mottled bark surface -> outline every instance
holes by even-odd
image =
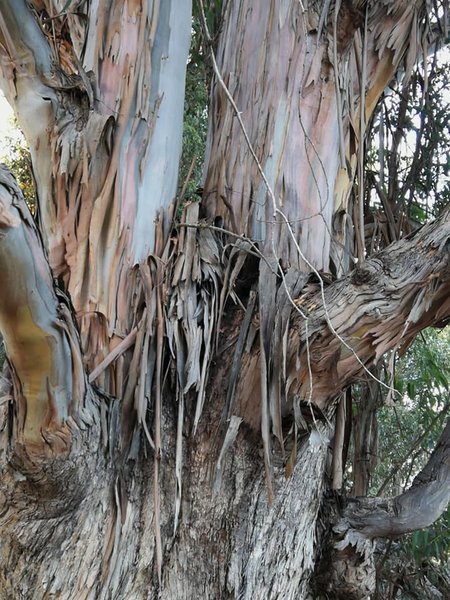
[[[168,435],[163,438],[158,497],[144,456],[121,452],[118,405],[101,397],[89,403],[77,422],[80,429],[78,455],[86,457],[78,470],[56,471],[59,485],[53,487],[53,497],[39,479],[39,469],[19,467],[14,460],[14,433],[7,424],[8,403],[4,403],[3,456],[4,513],[2,519],[5,590],[11,590],[20,579],[24,597],[35,589],[42,568],[48,589],[64,598],[77,598],[83,588],[86,598],[107,597],[141,597],[144,591],[158,589],[158,558],[152,523],[155,513],[155,501],[159,501],[160,536],[165,548],[162,574],[162,598],[227,595],[252,598],[266,594],[273,598],[306,597],[316,550],[315,525],[325,484],[324,475],[331,434],[321,422],[324,411],[313,414],[315,406],[324,410],[336,398],[337,388],[328,389],[327,404],[322,387],[321,402],[300,402],[297,414],[294,408],[283,412],[289,425],[292,411],[299,421],[295,440],[290,432],[283,441],[291,454],[284,456],[277,445],[273,446],[272,505],[268,504],[267,481],[261,463],[257,413],[259,409],[257,349],[242,354],[241,374],[252,373],[253,388],[238,380],[230,423],[225,422],[221,414],[225,401],[222,381],[227,381],[228,361],[214,367],[208,405],[195,437],[184,443],[182,508],[177,532],[173,540],[173,503],[175,486],[174,439]],[[372,328],[362,333],[358,351],[368,361],[377,358],[373,332],[384,331],[386,319],[392,315],[388,348],[399,342],[393,328],[400,306],[416,307],[411,327],[442,319],[448,287],[448,221],[446,216],[359,267],[359,277],[387,263],[397,265],[398,271],[383,272],[385,288],[394,287],[400,271],[405,276],[405,256],[427,282],[429,270],[436,275],[424,303],[423,287],[395,286],[397,302],[384,303],[384,318],[370,311],[355,311],[351,326],[360,329],[368,318]],[[364,286],[365,305],[377,302],[379,278],[358,278],[356,273],[329,286],[325,292],[331,324],[345,288],[351,294],[351,286]],[[28,561],[8,552],[13,540],[25,539],[32,523],[39,543],[26,549],[40,569],[30,571]],[[50,544],[60,544],[63,537],[68,550],[57,561],[72,573],[70,580],[58,578],[58,573],[42,559]],[[311,326],[310,351],[313,374],[323,353],[313,351],[327,330],[326,322],[318,332]],[[351,523],[350,534],[358,536],[365,552],[375,532],[365,530],[361,522]],[[345,354],[349,382],[365,372],[353,353]],[[162,431],[169,432],[175,423],[168,394],[162,418]],[[221,447],[224,432],[233,424],[239,425],[232,447]],[[436,490],[439,508],[443,507],[446,480],[437,479]],[[23,503],[29,516],[25,522],[14,518],[16,507]],[[293,312],[290,329],[300,334],[299,317]],[[342,343],[328,326],[328,345]],[[59,461],[46,461],[41,468],[48,474]],[[306,296],[296,295],[295,303],[302,305]],[[239,337],[228,331],[236,349]],[[309,291],[309,298],[317,298],[318,292]],[[78,464],[62,460],[65,467]],[[446,458],[446,444],[439,456]],[[404,332],[405,318],[398,332]],[[363,533],[352,533],[355,527]]]
[[[189,43],[190,3],[158,2],[80,2],[79,11],[54,1],[15,2],[7,0],[2,7],[2,87],[29,142],[37,188],[39,222],[53,275],[59,278],[72,299],[81,335],[85,364],[91,371],[136,326],[136,312],[141,281],[136,265],[146,261],[162,242],[157,238],[165,228],[154,227],[158,214],[174,200],[181,142],[185,66]],[[106,390],[119,396],[123,394],[123,374],[116,362],[97,381]],[[168,214],[163,210],[160,219],[166,220]]]
[[[213,82],[204,198],[201,204],[187,204],[171,222],[180,150],[185,67],[191,23],[189,2],[4,0],[0,8],[1,83],[29,142],[37,184],[38,230],[26,211],[11,175],[0,171],[0,265],[5,284],[0,291],[0,324],[8,361],[1,381],[0,598],[70,600],[232,598],[306,599],[322,539],[332,522],[316,527],[328,480],[335,403],[346,387],[389,350],[405,347],[422,327],[444,323],[449,314],[448,215],[363,263],[361,214],[350,194],[367,121],[380,93],[405,56],[410,66],[426,23],[424,2],[367,3],[353,2],[311,3],[306,13],[301,2],[275,0],[265,3],[228,1],[218,45],[218,63],[275,196],[268,193],[222,86]],[[343,552],[354,534],[360,540],[355,561],[368,550],[384,505],[379,504],[371,520],[349,521]],[[326,284],[318,271],[331,269],[337,280]],[[356,578],[344,560],[339,579]],[[225,230],[209,226],[215,216],[223,217]],[[336,447],[343,448],[343,432],[336,436]],[[358,253],[358,268],[346,275]]]

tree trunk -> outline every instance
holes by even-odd
[[[180,152],[185,69],[191,24],[189,2],[4,0],[0,12],[1,83],[29,142],[37,186],[38,216],[35,224],[10,173],[0,170],[0,267],[6,284],[0,294],[0,325],[8,360],[1,383],[0,598],[78,599],[307,598],[324,539],[336,533],[336,567],[320,589],[341,594],[346,575],[341,550],[358,563],[348,546],[356,535],[358,554],[370,553],[373,536],[394,532],[392,519],[380,530],[382,501],[357,519],[348,508],[344,527],[331,517],[320,523],[330,476],[338,488],[337,460],[330,461],[336,402],[355,378],[371,377],[369,369],[386,352],[407,345],[423,327],[445,323],[450,314],[449,213],[347,273],[364,255],[362,196],[351,195],[355,173],[361,168],[365,126],[378,97],[406,55],[406,70],[417,57],[410,39],[423,35],[425,3],[394,2],[388,13],[383,3],[315,3],[308,8],[294,0],[258,3],[234,0],[225,4],[212,96],[203,203],[173,209]],[[373,582],[364,574],[364,585],[344,584],[348,597],[367,597]],[[443,509],[445,492],[438,486],[433,518]],[[448,461],[446,442],[438,460]]]

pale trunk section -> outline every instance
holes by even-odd
[[[395,72],[412,35],[416,38],[421,4],[394,2],[389,12],[374,2],[365,7],[363,2],[316,2],[304,4],[295,0],[258,3],[247,0],[227,2],[223,28],[217,53],[218,66],[223,79],[235,101],[254,151],[274,193],[271,199],[235,114],[221,84],[216,79],[212,91],[207,169],[202,203],[209,218],[222,217],[226,228],[260,242],[265,254],[279,260],[284,270],[292,266],[309,272],[311,268],[305,259],[319,270],[329,271],[331,266],[338,275],[346,272],[356,256],[351,222],[360,236],[359,207],[351,204],[350,193],[360,157],[358,141],[364,137],[366,124],[380,95]],[[361,114],[360,97],[365,96],[365,111]],[[396,29],[400,17],[403,25]]]
[[[0,594],[2,598],[135,598],[146,598],[161,563],[158,528],[171,516],[171,503],[164,500],[165,513],[155,518],[159,496],[158,472],[159,446],[151,478],[137,477],[134,485],[130,474],[136,458],[139,433],[130,448],[133,422],[145,420],[153,382],[147,368],[148,341],[154,332],[152,314],[160,296],[163,267],[161,255],[170,215],[166,209],[175,198],[181,142],[185,70],[190,36],[190,2],[98,2],[73,2],[2,2],[0,22],[1,83],[29,143],[37,186],[38,220],[49,262],[25,217],[17,219],[17,210],[10,209],[13,184],[2,196],[2,271],[7,281],[2,296],[2,331],[15,387],[12,405],[12,391],[2,379],[2,554]],[[85,368],[92,371],[103,390],[122,399],[120,406],[109,396],[94,396],[86,384]],[[53,276],[71,300],[54,295],[48,262]],[[39,438],[39,453],[31,453],[35,436]],[[124,355],[137,340],[133,357]],[[72,305],[81,340],[72,321]],[[22,277],[13,277],[18,268]]]

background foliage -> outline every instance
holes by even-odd
[[[396,402],[391,406],[383,406],[378,413],[379,434],[378,453],[378,464],[373,474],[369,495],[382,495],[393,496],[403,492],[412,482],[414,477],[426,463],[449,416],[450,346],[450,332],[447,328],[442,331],[428,330],[416,340],[404,357],[399,360],[396,367],[395,386],[399,393]],[[426,530],[417,531],[390,543],[384,543],[380,546],[378,588],[376,598],[389,600],[394,598],[405,599],[450,598],[450,508],[439,520]]]
[[[0,157],[0,161],[7,165],[13,172],[23,192],[26,201],[33,213],[35,206],[35,188],[31,165],[31,158],[29,150],[26,144],[25,139],[19,129],[15,119],[12,124],[16,131],[16,135],[8,137],[3,140],[3,151]]]

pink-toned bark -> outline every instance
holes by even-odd
[[[375,4],[340,2],[337,14],[333,5],[325,10],[325,3],[308,4],[307,9],[298,1],[259,3],[241,0],[228,3],[217,55],[219,70],[235,101],[259,161],[274,192],[276,204],[290,223],[290,233],[284,219],[274,215],[274,206],[245,140],[240,126],[220,84],[216,81],[212,89],[207,169],[205,178],[203,204],[209,217],[222,216],[227,228],[261,242],[265,255],[276,257],[285,269],[291,266],[309,271],[293,240],[297,241],[304,257],[318,269],[329,271],[331,266],[339,275],[348,270],[356,253],[345,225],[346,220],[353,220],[353,207],[350,194],[357,168],[359,139],[380,95],[395,72],[408,47],[411,36],[418,36],[420,4],[394,3],[389,12]],[[361,127],[360,110],[361,95],[365,97],[365,116]],[[366,9],[368,25],[365,38],[362,27]]]

